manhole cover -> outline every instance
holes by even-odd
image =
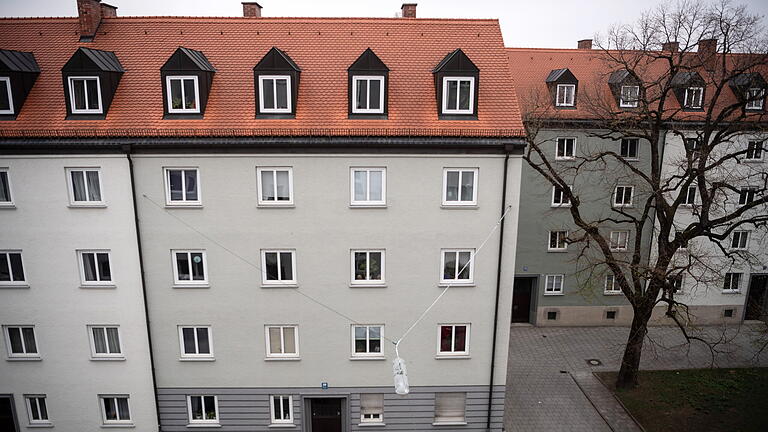
[[[601,366],[602,364],[602,362],[598,359],[587,359],[586,362],[591,366]]]

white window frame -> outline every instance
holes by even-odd
[[[115,286],[114,266],[112,265],[111,250],[105,249],[84,249],[75,251],[77,254],[81,280],[81,286],[87,287],[92,286],[98,287],[101,286]],[[86,281],[84,255],[88,253],[94,254],[94,262],[97,279],[96,281]],[[101,280],[101,272],[98,265],[98,259],[96,254],[107,254],[108,258],[110,273],[110,280]]]
[[[548,230],[547,245],[547,252],[566,252],[568,245],[566,240],[568,236],[568,230]],[[551,244],[553,234],[557,234],[557,243],[559,244],[562,239],[563,247],[552,247]],[[561,239],[559,233],[565,233]]]
[[[206,250],[200,249],[173,249],[171,252],[171,262],[174,280],[173,282],[174,286],[179,286],[183,287],[190,286],[209,286],[209,277],[207,263],[207,254]],[[191,254],[198,253],[202,254],[204,278],[203,280],[192,280],[192,263]],[[190,280],[179,280],[177,259],[176,254],[178,253],[187,254],[190,276]]]
[[[189,425],[218,425],[220,422],[220,415],[218,403],[218,398],[216,395],[204,394],[196,394],[194,395],[187,395],[186,400]],[[215,419],[193,419],[191,399],[194,397],[201,397],[201,405],[203,417],[205,417],[205,397],[213,397],[214,401]]]
[[[620,108],[637,108],[639,103],[640,89],[639,85],[622,85],[620,91]],[[624,92],[625,88],[628,89],[632,88],[636,89],[636,96],[634,101],[629,101],[625,100],[624,96],[625,96]]]
[[[564,274],[546,274],[544,280],[544,295],[562,295],[564,291]],[[553,290],[547,290],[550,278],[553,282],[552,284]],[[559,288],[556,288],[557,284],[556,283],[559,279]]]
[[[84,207],[93,206],[105,206],[104,190],[101,172],[101,167],[65,167],[67,185],[69,194],[70,206]],[[87,200],[89,194],[87,176],[86,172],[93,171],[97,172],[99,186],[100,200],[96,201]],[[75,198],[75,193],[72,175],[75,172],[83,172],[86,200],[82,201],[77,201]]]
[[[211,325],[177,325],[179,339],[180,355],[180,360],[212,360],[215,358],[214,349],[214,345]],[[195,335],[195,349],[196,353],[186,353],[184,342],[183,328],[193,328]],[[209,349],[210,353],[199,353],[198,334],[198,330],[203,328],[207,329]]]
[[[8,358],[14,360],[37,360],[41,358],[40,342],[34,325],[15,324],[13,325],[2,325],[7,350]],[[37,352],[28,354],[22,331],[20,330],[21,341],[24,352],[22,353],[13,353],[11,343],[9,331],[12,328],[16,328],[20,329],[27,328],[32,328]]]
[[[750,231],[746,230],[733,230],[731,237],[731,241],[730,250],[747,250],[749,247],[749,241],[751,236]],[[737,233],[739,233],[739,239],[738,243],[741,244],[741,238],[746,236],[746,240],[744,242],[744,246],[733,246],[734,241]]]
[[[357,207],[382,207],[386,206],[386,167],[350,167],[350,206]],[[366,172],[366,188],[365,193],[367,197],[370,197],[370,172],[377,171],[381,172],[382,183],[381,200],[355,200],[355,172]]]
[[[270,418],[271,424],[276,425],[281,425],[294,424],[294,418],[293,399],[292,395],[270,395],[269,399],[270,413]],[[274,409],[275,398],[280,398],[280,404],[283,409],[285,400],[282,398],[288,398],[289,408],[289,419],[278,419],[277,414]],[[282,409],[280,415],[282,418]]]
[[[623,252],[628,251],[629,247],[629,238],[630,230],[616,230],[610,232],[609,239],[609,249],[612,251]],[[621,238],[621,233],[625,234],[625,240],[623,246],[617,241]],[[614,240],[614,234],[616,237],[616,243]],[[614,242],[617,245],[613,246]]]
[[[437,328],[437,348],[436,355],[438,358],[445,357],[470,357],[470,351],[471,323],[438,323]],[[456,326],[466,326],[466,331],[465,346],[463,351],[455,351],[456,335]],[[447,326],[452,327],[451,340],[451,351],[441,351],[442,346],[441,345],[442,328]]]
[[[292,100],[291,75],[259,75],[258,83],[259,87],[258,89],[259,97],[259,112],[266,114],[279,114],[281,113],[288,114],[292,112]],[[274,104],[275,108],[270,108],[268,109],[264,107],[264,100],[263,81],[268,79],[273,80],[273,90]],[[276,80],[281,80],[283,79],[287,80],[286,84],[287,108],[277,108],[277,91]]]
[[[293,177],[293,171],[292,167],[280,167],[270,166],[268,167],[257,167],[257,182],[258,206],[265,206],[276,207],[285,206],[294,206],[294,200]],[[277,171],[288,171],[288,177],[289,199],[286,201],[277,200]],[[273,178],[274,192],[275,200],[265,200],[262,193],[262,172],[272,172]]]
[[[561,107],[571,107],[575,106],[575,98],[576,84],[558,84],[556,88],[556,106]],[[570,96],[570,103],[568,100],[568,93],[566,89],[571,89]],[[563,91],[563,100],[561,103],[561,88]]]
[[[373,75],[352,75],[352,101],[351,105],[353,114],[384,114],[385,77],[380,75],[379,76]],[[368,106],[370,106],[370,81],[376,80],[380,82],[379,109],[363,108],[357,108],[357,85],[358,81],[363,81],[363,80],[367,81]]]
[[[279,324],[265,324],[266,359],[291,359],[295,360],[300,358],[299,329],[299,325],[285,324],[287,325]],[[280,328],[280,333],[281,337],[280,344],[282,353],[270,353],[270,328]],[[285,340],[284,333],[286,328],[294,328],[295,353],[285,353]]]
[[[11,85],[10,77],[0,77],[0,81],[6,82],[6,86],[9,104],[9,110],[0,110],[0,115],[10,115],[14,114],[14,104]]]
[[[685,293],[685,274],[681,272],[677,274],[672,278],[673,290],[673,294],[680,295]]]
[[[384,424],[384,395],[380,393],[360,393],[360,422],[368,424]],[[363,413],[363,398],[366,396],[380,396],[382,399],[382,404],[380,412],[368,414]],[[366,418],[366,415],[370,415],[371,417]]]
[[[611,273],[607,273],[605,278],[604,287],[604,295],[613,295],[622,294],[621,288],[618,285],[616,281],[615,275]]]
[[[103,425],[133,425],[131,405],[130,400],[130,396],[126,394],[99,394],[98,396]],[[125,397],[128,408],[128,412],[129,418],[127,419],[108,420],[106,417],[106,412],[104,404],[104,399],[115,399],[115,407],[117,416],[120,416],[118,405],[116,399]]]
[[[758,139],[751,139],[747,141],[747,152],[749,151],[749,144],[754,143],[755,145],[752,152],[752,157],[748,157],[748,153],[745,154],[743,160],[749,162],[754,162],[763,160],[766,149],[764,145],[766,141]],[[759,148],[759,157],[754,157],[757,148]]]
[[[52,425],[50,418],[50,413],[47,399],[47,395],[43,394],[25,394],[24,396],[28,417],[29,422],[29,426],[35,426]],[[32,399],[34,399],[37,410],[39,414],[41,413],[39,399],[43,399],[44,401],[46,413],[46,419],[34,419],[32,411]]]
[[[565,194],[564,189],[560,188],[562,190],[561,195],[561,201],[568,199],[567,203],[563,202],[559,203],[555,202],[556,195],[557,189],[560,187],[553,185],[552,192],[551,207],[559,208],[560,207],[565,207],[563,208],[571,207],[571,202]],[[569,186],[572,192],[573,192],[572,186]]]
[[[12,189],[11,180],[10,169],[7,167],[0,167],[0,173],[5,173],[6,182],[6,186],[8,190],[9,196],[9,201],[0,201],[0,209],[5,207],[10,208],[15,207],[14,198],[14,194]]]
[[[741,284],[743,279],[744,274],[740,272],[726,272],[724,276],[724,283],[722,293],[739,293],[741,290]],[[738,275],[737,279],[736,288],[733,288],[733,275]],[[725,283],[728,282],[728,289],[725,288]]]
[[[698,86],[694,86],[685,88],[684,99],[684,108],[693,109],[701,109],[703,106],[704,100],[703,102],[704,87]],[[696,105],[692,104],[694,103],[696,98],[691,95],[690,98],[694,100],[689,100],[689,94],[693,92],[698,92],[698,104]]]
[[[103,102],[100,84],[100,76],[69,76],[67,78],[70,101],[71,114],[103,114]],[[93,80],[96,79],[96,84],[99,107],[98,109],[91,109],[87,108],[83,109],[77,109],[75,106],[74,83],[75,80]],[[87,85],[84,86],[86,106],[87,106],[88,94]]]
[[[366,358],[370,359],[372,358],[381,359],[385,358],[384,351],[384,343],[385,339],[384,332],[384,324],[351,324],[351,358]],[[356,352],[356,336],[355,331],[357,327],[362,327],[366,328],[366,344],[367,352],[361,353]],[[378,327],[380,332],[379,342],[380,340],[380,352],[370,352],[370,327]]]
[[[443,169],[442,203],[443,206],[451,207],[464,206],[476,206],[478,201],[478,188],[479,168],[461,168],[452,167]],[[448,172],[459,172],[458,195],[459,200],[453,201],[448,201],[447,198],[448,191],[447,190],[448,185],[447,182]],[[461,190],[462,180],[465,172],[469,172],[473,172],[473,187],[472,200],[461,200]]]
[[[612,204],[613,208],[619,208],[632,207],[634,199],[635,191],[633,185],[617,185],[614,190]],[[627,203],[623,202],[625,194],[625,193],[628,188],[630,192],[629,202]],[[622,202],[616,202],[621,196]],[[619,189],[621,188],[622,193],[619,195]]]
[[[382,286],[386,284],[385,277],[385,261],[386,261],[384,249],[352,249],[350,253],[351,265],[350,281],[351,285],[360,286]],[[369,279],[359,280],[355,279],[356,271],[355,253],[366,253],[366,260],[367,264],[366,269],[367,277],[370,277],[370,253],[381,253],[381,267],[380,272],[381,276],[381,280],[373,280]]]
[[[434,403],[435,409],[432,426],[437,426],[452,426],[450,425],[462,426],[467,424],[466,420],[467,400],[467,396],[466,392],[443,392],[435,394],[435,401]],[[464,412],[463,416],[459,419],[443,420],[438,419],[438,415],[437,411],[438,405],[438,397],[447,393],[450,394],[463,394],[464,398]]]
[[[442,114],[460,114],[458,115],[474,114],[475,92],[475,77],[459,76],[444,76],[442,84]],[[462,81],[467,81],[470,83],[469,96],[469,109],[461,109],[457,107],[460,99],[460,89]],[[448,83],[451,81],[457,81],[457,95],[456,108],[448,108]]]
[[[689,185],[686,191],[685,197],[681,205],[685,207],[692,207],[696,205],[698,194],[698,185]],[[693,190],[693,198],[691,201],[691,190]]]
[[[171,114],[195,114],[200,113],[200,105],[201,105],[199,88],[198,77],[195,75],[168,75],[166,78],[166,93],[168,113]],[[173,108],[172,103],[171,80],[182,80],[181,84],[182,108]],[[184,108],[186,99],[184,80],[193,80],[194,84],[195,100],[195,108]]]
[[[758,188],[754,186],[744,186],[739,189],[739,194],[738,205],[743,206],[747,205],[754,201],[755,201],[758,190]],[[752,192],[751,196],[750,200],[750,192]]]
[[[170,207],[197,206],[202,206],[202,198],[201,175],[199,168],[187,166],[183,167],[170,166],[163,168],[165,186],[166,206]],[[170,177],[169,178],[170,171],[182,171],[181,182],[182,180],[182,200],[171,200]],[[197,200],[188,200],[186,197],[186,178],[185,171],[192,171],[193,169],[196,173],[197,185]]]
[[[621,158],[628,161],[634,161],[639,160],[639,146],[640,142],[639,138],[622,138],[619,145],[620,145],[619,153]],[[627,143],[627,148],[628,152],[626,156],[622,153],[625,140]],[[633,157],[631,154],[632,147],[631,143],[634,143],[634,151],[635,155]]]
[[[747,91],[747,98],[750,99],[752,98],[754,93],[758,93],[761,98],[752,100],[746,102],[745,109],[750,110],[762,110],[764,106],[765,92],[764,88],[749,88]]]
[[[575,137],[557,137],[555,143],[555,160],[573,160],[576,158],[577,138]],[[562,139],[565,144],[566,140],[573,140],[572,153],[573,154],[569,155],[564,151],[564,156],[559,156],[559,147]],[[563,149],[567,151],[567,146]]]
[[[25,287],[29,286],[28,281],[28,277],[26,267],[24,261],[22,250],[18,249],[4,249],[0,250],[0,254],[5,256],[6,263],[8,267],[11,280],[9,281],[0,281],[0,288],[7,287]],[[21,262],[24,280],[16,280],[14,277],[14,273],[11,266],[10,254],[19,254]],[[0,259],[4,259],[1,255]]]
[[[105,359],[114,360],[121,360],[125,358],[122,336],[120,330],[120,326],[110,324],[108,325],[88,325],[86,326],[88,333],[91,352],[91,359],[96,360],[101,360]],[[94,329],[103,329],[107,350],[109,350],[109,343],[107,329],[109,328],[113,328],[117,330],[119,353],[96,353],[96,343],[94,333]]]
[[[474,274],[475,256],[476,250],[473,248],[466,248],[464,249],[441,249],[440,254],[440,285],[450,285],[454,286],[459,285],[474,285]],[[458,257],[460,252],[470,252],[469,265],[467,266],[469,273],[469,279],[444,279],[445,259],[445,253],[452,253],[456,254],[456,267],[455,274],[457,277],[463,268],[459,268],[459,261]]]
[[[261,249],[261,264],[262,286],[294,286],[298,285],[297,278],[297,272],[296,253],[295,249]],[[287,280],[268,280],[267,277],[266,253],[277,253],[277,259],[278,277],[283,276],[280,274],[281,270],[281,262],[280,253],[291,253],[291,270],[292,272],[291,279]]]

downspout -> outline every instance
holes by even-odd
[[[487,421],[486,427],[489,432],[491,431],[492,401],[493,395],[496,350],[498,326],[498,314],[501,279],[501,272],[503,261],[503,249],[505,218],[503,218],[499,230],[499,244],[495,298],[492,345],[488,398]],[[503,173],[503,182],[501,202],[501,214],[504,215],[506,210],[506,200],[508,171],[509,149],[505,153]]]
[[[157,381],[150,324],[145,276],[143,257],[143,251],[139,226],[139,220],[137,204],[137,193],[134,178],[134,172],[133,161],[131,155],[131,149],[130,145],[123,146],[128,162],[132,194],[137,246],[138,250],[141,280],[144,308],[147,335],[154,397],[157,422],[157,430],[162,431],[161,426],[159,408],[159,400],[157,392]]]

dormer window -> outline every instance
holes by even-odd
[[[639,86],[635,85],[626,85],[621,87],[620,107],[625,108],[634,108],[638,107],[639,96],[640,90]]]
[[[113,52],[103,51],[80,47],[72,56],[62,69],[68,119],[104,119],[115,94],[124,70]]]
[[[457,49],[446,56],[433,70],[438,107],[438,118],[445,120],[462,120],[477,119],[478,110],[479,78],[479,69],[461,49]]]
[[[273,46],[256,65],[253,69],[256,103],[256,118],[294,118],[296,113],[301,68],[289,57],[287,53]]]
[[[557,84],[557,90],[556,105],[559,106],[572,107],[575,103],[575,85],[571,84]]]
[[[0,120],[14,120],[21,110],[26,98],[40,73],[39,67],[32,53],[0,49]]]
[[[259,111],[262,113],[291,113],[292,109],[291,104],[291,77],[288,75],[261,75],[259,78]]]
[[[472,114],[474,103],[474,77],[443,77],[443,95],[442,114]]]
[[[356,76],[352,76],[352,101],[353,99],[352,113],[357,114],[382,114],[384,111],[384,76]]]
[[[13,106],[13,102],[11,89],[10,78],[8,77],[0,77],[0,114],[14,114]]]
[[[545,82],[549,90],[552,103],[557,108],[561,108],[570,109],[576,107],[576,102],[578,81],[571,71],[566,68],[556,69],[551,71],[545,80]]]
[[[765,96],[764,89],[760,88],[749,88],[746,94],[747,100],[745,108],[748,110],[762,110],[764,105],[764,100]]]
[[[166,87],[171,90],[167,92],[167,104],[169,113],[200,113],[199,100],[199,88],[197,76],[169,76],[166,77]]]
[[[680,71],[674,75],[670,82],[671,87],[680,107],[684,110],[701,110],[704,103],[705,81],[697,71]]]
[[[750,73],[742,73],[735,76],[729,80],[729,86],[737,98],[744,103],[744,109],[751,111],[762,111],[765,107],[765,97],[768,84],[759,72],[752,72]]]
[[[71,108],[72,114],[102,114],[101,101],[101,95],[98,77],[68,77]]]
[[[685,92],[684,107],[692,109],[698,109],[702,108],[703,104],[703,99],[704,87],[688,87]]]

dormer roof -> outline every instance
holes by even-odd
[[[301,69],[295,61],[285,52],[273,46],[256,65],[253,70],[262,71],[283,71],[292,70],[296,72],[301,72]]]
[[[384,63],[374,52],[369,46],[349,67],[347,71],[354,72],[388,72],[389,68]]]
[[[160,69],[164,71],[173,71],[196,70],[213,73],[215,73],[216,69],[207,58],[203,52],[185,47],[179,47],[170,57]]]
[[[93,49],[84,47],[79,47],[62,68],[63,72],[74,71],[103,72],[117,73],[121,74],[125,72],[120,62],[114,52]]]
[[[40,69],[33,53],[19,51],[0,49],[0,70],[9,72],[28,73],[39,73]]]
[[[445,56],[435,67],[432,72],[435,73],[450,73],[461,72],[478,73],[479,71],[478,67],[472,61],[461,49],[456,49]]]
[[[546,84],[557,83],[574,83],[578,82],[578,81],[574,74],[567,68],[561,68],[559,69],[555,69],[550,72],[545,80]]]

